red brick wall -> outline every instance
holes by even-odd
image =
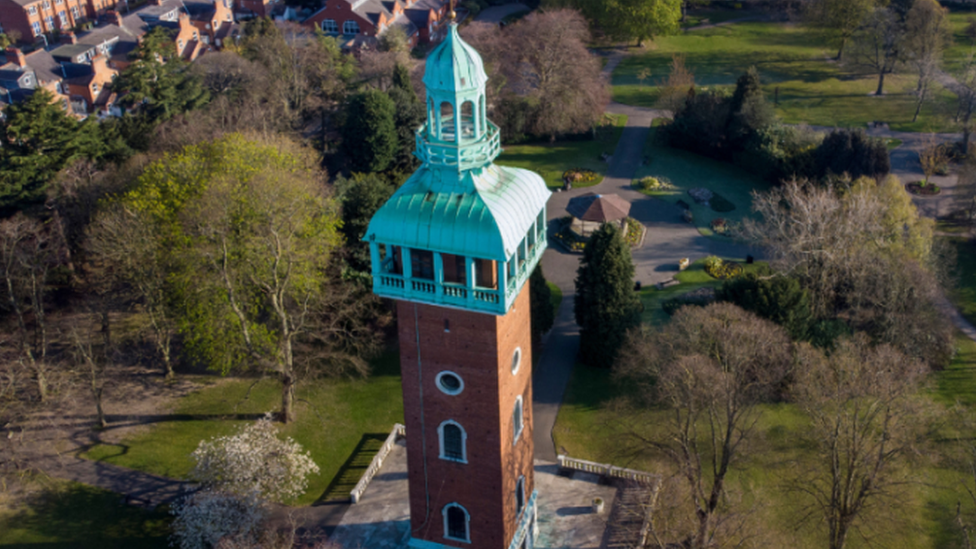
[[[26,6],[21,6],[10,0],[0,0],[0,22],[5,32],[9,33],[10,31],[15,30],[21,33],[20,42],[25,43],[33,43],[34,39],[30,24],[33,21],[40,21],[40,3],[37,4],[38,11],[36,15],[28,19]]]
[[[369,36],[375,36],[376,30],[372,23],[367,19],[359,16],[352,11],[349,3],[344,0],[335,0],[327,3],[326,7],[314,14],[302,23],[303,25],[321,28],[322,20],[331,19],[335,20],[340,33],[342,32],[344,20],[355,20],[358,24],[360,29],[360,33]]]
[[[508,545],[516,527],[514,490],[519,476],[526,476],[526,500],[534,487],[532,473],[531,342],[528,285],[526,285],[508,314],[502,317],[401,301],[397,303],[409,469],[412,536],[446,545],[476,549],[497,549]],[[466,431],[467,464],[439,459],[438,426],[447,419],[456,420]],[[470,515],[470,545],[444,539],[443,507],[452,502],[462,505]],[[450,396],[440,391],[435,384],[436,374],[448,369],[463,378],[464,388],[460,395]],[[517,444],[513,444],[512,412],[517,395],[523,396],[524,427]],[[516,375],[511,374],[511,359],[516,346],[522,349],[521,365]],[[417,341],[419,325],[420,359],[418,366]],[[426,480],[424,468],[424,448],[426,447]],[[449,322],[450,332],[445,331],[445,319]],[[423,407],[420,395],[421,385],[423,390]]]

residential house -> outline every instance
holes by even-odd
[[[219,49],[227,38],[239,33],[239,28],[235,22],[230,2],[225,0],[204,1],[190,1],[185,3],[185,7],[190,16],[191,23],[199,32],[199,39],[206,46],[213,45]]]
[[[241,19],[250,19],[262,17],[272,17],[274,12],[280,10],[284,5],[284,0],[239,0],[236,5],[238,16]]]
[[[5,50],[6,62],[0,65],[0,107],[4,107],[9,104],[22,101],[41,88],[46,89],[54,95],[54,100],[60,102],[65,109],[71,112],[71,108],[63,84],[63,78],[59,64],[48,52],[40,49],[25,55],[19,48],[10,47]]]
[[[394,26],[401,26],[405,31],[411,46],[439,40],[443,32],[443,21],[449,8],[445,0],[330,0],[320,9],[302,21],[303,25],[320,28],[326,33],[344,38],[344,43],[355,42],[360,37],[376,37]]]
[[[86,0],[0,0],[0,29],[9,36],[15,36],[18,42],[29,43],[48,38],[42,36],[56,32],[63,32],[74,28],[89,17]]]
[[[76,113],[84,115],[95,114],[102,116],[117,116],[121,114],[121,110],[115,106],[116,93],[111,90],[112,82],[119,72],[108,66],[108,56],[98,54],[87,63],[80,63],[66,62],[61,65],[65,78],[65,83],[70,94],[71,102]]]

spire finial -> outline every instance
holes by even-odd
[[[447,18],[449,22],[454,23],[456,18],[455,5],[455,0],[449,0],[449,10],[447,14]]]

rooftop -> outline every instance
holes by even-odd
[[[599,549],[603,541],[612,507],[618,488],[601,484],[597,475],[577,472],[569,476],[559,475],[557,464],[535,461],[535,488],[537,492],[539,534],[535,541],[536,548]],[[346,549],[393,549],[406,548],[409,526],[409,501],[406,450],[401,439],[395,446],[370,484],[359,503],[351,506],[336,529],[331,540]],[[604,511],[598,514],[591,510],[591,501],[599,496],[606,502]]]

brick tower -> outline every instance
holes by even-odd
[[[429,54],[424,78],[428,120],[416,133],[417,153],[423,164],[372,218],[364,239],[370,244],[374,293],[397,300],[409,475],[412,548],[531,549],[535,535],[536,501],[533,478],[532,395],[529,277],[546,247],[545,208],[549,193],[541,177],[531,171],[495,166],[492,162],[500,153],[498,128],[485,117],[485,74],[479,54],[459,37],[453,21],[443,42]]]

